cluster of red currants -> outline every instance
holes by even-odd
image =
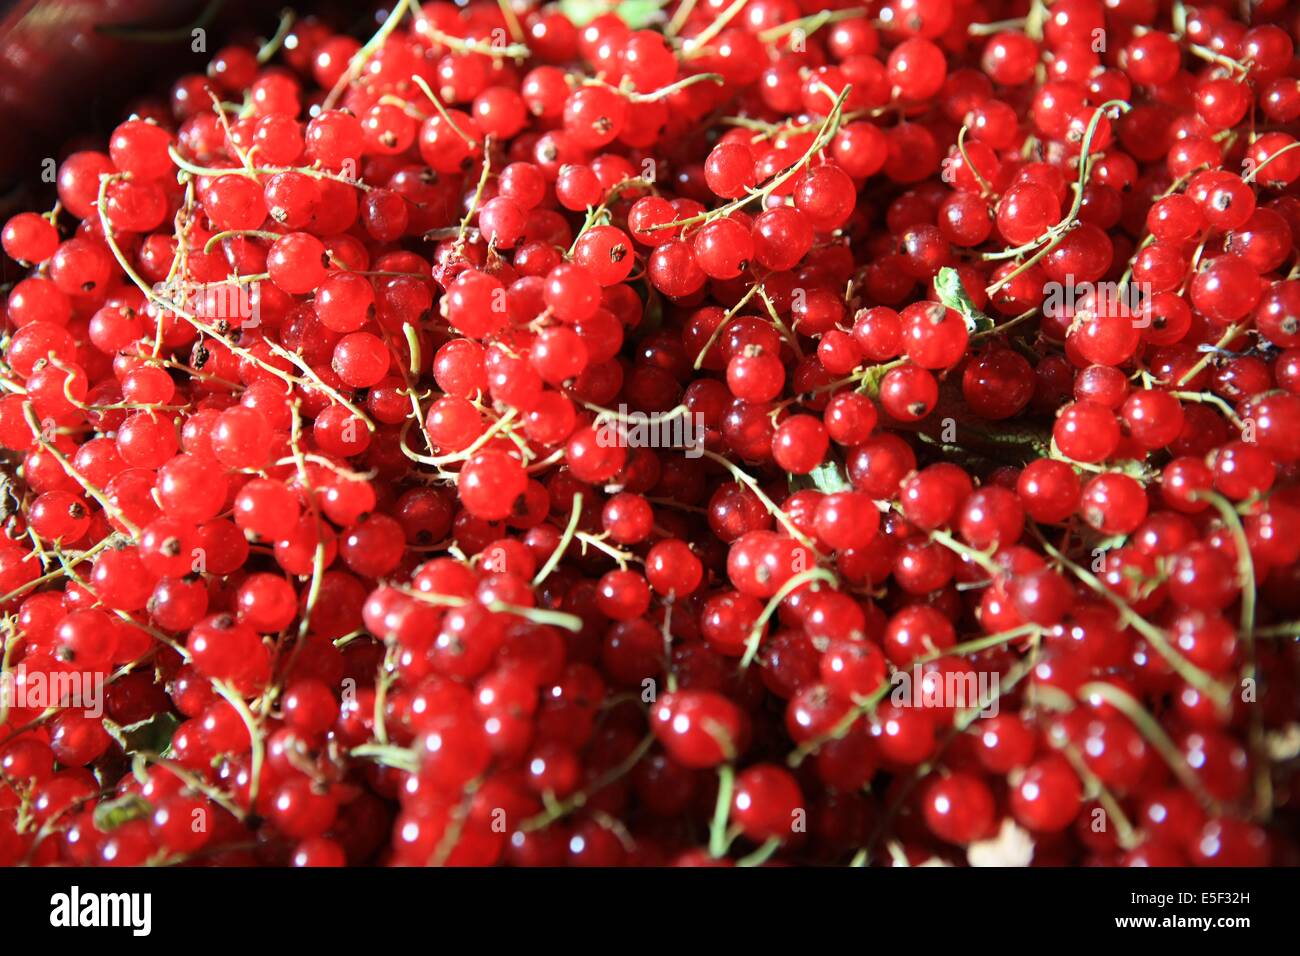
[[[7,292],[0,371],[0,864],[599,865],[863,864],[1264,865],[1299,861],[1300,621],[1300,20],[1283,0],[1160,4],[1155,0],[704,0],[566,11],[530,0],[396,3],[364,44],[315,18],[288,20],[272,40],[227,46],[162,96],[139,99],[106,144],[61,156],[52,211],[12,216],[0,238],[24,276]]]

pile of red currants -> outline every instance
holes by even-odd
[[[3,250],[18,265],[0,326],[0,865],[1283,865],[1300,856],[1300,59],[1300,18],[1285,0],[1007,0],[690,0],[621,4],[398,0],[379,9],[369,40],[288,13],[273,37],[228,45],[161,95],[138,99],[107,141],[58,156],[57,201],[4,223]]]

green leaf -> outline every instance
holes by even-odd
[[[581,27],[603,13],[613,12],[618,16],[632,29],[644,29],[659,20],[663,4],[657,0],[621,0],[621,2],[609,2],[609,0],[560,0],[559,5],[560,10],[576,26]]]
[[[832,459],[824,462],[813,470],[810,474],[813,484],[816,489],[828,494],[853,490],[852,486],[845,476],[842,466],[836,461]]]
[[[992,330],[995,326],[995,321],[977,309],[962,284],[958,270],[952,267],[942,267],[934,279],[934,285],[940,301],[947,307],[959,312],[965,321],[969,333],[974,333]]]
[[[1145,484],[1156,480],[1159,476],[1159,471],[1148,463],[1134,459],[1127,459],[1114,463],[1107,469],[1111,471],[1117,471]]]
[[[869,367],[863,370],[856,391],[878,401],[881,383],[884,377],[892,368],[896,367],[901,363],[897,360]]]
[[[791,475],[789,484],[792,490],[797,490],[813,488],[827,494],[852,490],[852,486],[845,477],[842,467],[837,461],[832,459],[824,462],[806,475]]]
[[[144,755],[137,753],[132,756],[131,771],[137,782],[143,786],[149,782],[149,766],[148,761]]]
[[[178,718],[166,711],[143,721],[123,727],[105,717],[102,722],[106,732],[129,754],[140,752],[162,754],[170,744],[171,739],[180,722]]]
[[[120,797],[99,803],[93,811],[93,824],[100,832],[108,832],[128,822],[146,817],[153,811],[149,802],[137,794],[127,794]]]
[[[1128,540],[1128,535],[1124,534],[1114,534],[1105,536],[1093,537],[1088,541],[1090,551],[1094,552],[1099,551],[1106,552],[1126,545]]]

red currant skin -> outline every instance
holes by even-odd
[[[735,219],[725,218],[704,225],[694,234],[692,250],[699,267],[705,274],[714,279],[731,279],[741,275],[747,268],[754,253],[753,242],[749,228]]]
[[[964,845],[987,836],[993,826],[995,811],[993,795],[981,778],[972,774],[957,772],[940,777],[929,784],[922,797],[922,806],[926,824],[936,836],[950,843]]]
[[[1260,828],[1242,821],[1230,818],[1216,818],[1208,821],[1190,844],[1189,855],[1193,863],[1199,866],[1260,867],[1269,865],[1271,852],[1269,836]]]
[[[971,731],[978,740],[977,756],[981,764],[992,773],[1005,774],[1029,764],[1033,757],[1036,747],[1034,732],[1029,729],[1021,718],[1012,714],[1000,714],[976,722]]]
[[[996,486],[987,486],[976,491],[967,499],[961,510],[958,526],[961,536],[969,545],[981,550],[996,545],[1012,545],[1020,538],[1024,523],[1024,511],[1016,494],[1008,489]]]
[[[747,837],[755,841],[784,840],[800,828],[800,814],[806,812],[803,806],[803,795],[795,778],[786,769],[768,764],[759,764],[748,768],[737,776],[734,786],[731,810],[732,818]]]
[[[942,50],[931,41],[920,38],[913,38],[904,41],[891,52],[887,62],[887,73],[889,80],[904,99],[918,101],[932,97],[942,88],[947,72],[947,63]]]
[[[856,198],[856,190],[849,175],[833,163],[813,167],[797,183],[794,196],[796,207],[808,217],[818,231],[829,231],[842,226],[854,209]]]
[[[329,867],[336,868],[345,866],[347,862],[345,851],[337,842],[321,836],[315,836],[302,841],[295,848],[291,861],[291,866],[312,868]]]
[[[1059,523],[1072,516],[1078,507],[1081,493],[1081,482],[1075,470],[1066,463],[1058,460],[1043,458],[1029,463],[1022,471],[1017,481],[1017,491],[1026,513],[1035,521],[1041,523]]]
[[[324,245],[315,237],[302,232],[288,234],[275,241],[267,257],[267,268],[273,282],[285,292],[295,295],[311,292],[324,280],[330,261]]]
[[[647,264],[647,271],[654,286],[668,296],[678,298],[686,297],[699,290],[704,284],[708,277],[698,260],[695,245],[685,240],[675,240],[654,248]],[[738,275],[740,263],[736,262],[735,267]],[[730,271],[732,264],[728,264],[726,271]]]
[[[823,413],[823,420],[827,433],[832,440],[841,445],[851,446],[860,444],[866,440],[874,429],[878,420],[878,412],[870,399],[855,392],[846,392],[835,396],[828,403]]]
[[[635,258],[632,253],[631,241],[621,229],[608,225],[595,227],[586,231],[577,239],[573,259],[593,274],[601,286],[611,286],[626,279],[635,264]]]
[[[1025,358],[1011,349],[991,348],[965,365],[961,380],[963,396],[974,412],[982,418],[989,420],[1002,420],[1013,417],[1027,406],[1034,393],[1034,378],[1033,369]]]
[[[754,157],[749,147],[741,143],[721,143],[711,150],[705,162],[704,171],[706,182],[715,195],[724,199],[734,199],[744,195],[747,190],[756,184]]]
[[[880,687],[887,677],[887,668],[884,656],[876,645],[865,641],[840,639],[832,641],[821,658],[819,669],[822,680],[832,692],[847,699],[865,698]]]
[[[780,359],[756,346],[746,346],[743,354],[733,356],[727,364],[726,375],[727,385],[733,395],[747,402],[758,403],[770,401],[778,395],[785,381],[785,369]]]
[[[471,513],[486,520],[502,520],[513,513],[518,499],[524,492],[527,482],[527,477],[521,464],[504,452],[489,450],[477,453],[462,468],[457,485],[459,498]]]
[[[646,578],[657,593],[668,595],[686,596],[698,588],[703,576],[703,565],[685,541],[669,539],[653,545],[646,557]]]
[[[1038,49],[1034,41],[1022,33],[1002,32],[991,37],[985,46],[980,61],[981,68],[992,79],[1002,86],[1016,86],[1026,83],[1032,78],[1034,69],[1038,61]]]
[[[778,426],[772,441],[772,455],[777,464],[785,470],[794,474],[806,474],[818,466],[824,458],[829,444],[829,439],[821,420],[809,415],[794,415]]]
[[[793,207],[777,206],[760,213],[753,221],[753,240],[755,259],[766,268],[776,271],[791,269],[801,260],[811,247],[814,235],[813,226],[808,217]]]
[[[1064,757],[1052,754],[1037,761],[1025,769],[1018,782],[1013,785],[1010,796],[1010,806],[1013,814],[1019,823],[1034,832],[1050,833],[1062,830],[1074,820],[1082,805],[1082,787],[1076,775]]]
[[[653,522],[653,511],[651,505],[640,495],[624,492],[614,496],[607,501],[602,512],[602,525],[613,540],[621,544],[636,544],[649,536]]]
[[[895,765],[910,767],[921,763],[934,752],[936,731],[933,719],[924,709],[912,707],[899,707],[886,703],[877,708],[871,730],[872,737],[881,756]]]
[[[948,524],[958,506],[963,503],[972,490],[971,481],[960,468],[943,462],[927,468],[905,480],[900,490],[899,497],[904,516],[913,524],[926,531],[931,531]]]
[[[0,241],[6,253],[15,260],[32,263],[42,263],[54,254],[59,244],[58,232],[48,219],[36,213],[27,212],[15,215],[6,222],[0,237]]]
[[[932,374],[925,368],[908,364],[891,369],[882,379],[880,387],[880,401],[883,408],[897,420],[905,422],[917,421],[926,417],[938,402],[939,393],[938,384]]]
[[[741,749],[746,732],[744,715],[731,700],[714,691],[686,690],[678,693],[661,695],[651,711],[651,728],[657,738],[674,760],[686,767],[701,769],[712,767],[736,756]]]
[[[1078,462],[1093,463],[1103,461],[1114,452],[1120,441],[1120,429],[1114,413],[1104,406],[1087,401],[1073,403],[1063,408],[1053,428],[1053,438],[1061,452]]]
[[[867,546],[876,536],[880,525],[880,512],[870,495],[857,491],[847,492],[837,492],[824,496],[818,504],[814,516],[814,526],[819,539],[833,549],[840,551]]]
[[[1022,182],[1012,187],[999,202],[996,221],[999,232],[1010,245],[1017,246],[1031,242],[1044,233],[1046,229],[1058,221],[1060,210],[1056,198],[1047,187],[1033,182]]]
[[[915,364],[926,369],[942,369],[954,365],[965,352],[968,340],[968,334],[964,320],[959,313],[938,303],[922,302],[907,307],[900,315],[903,326],[903,345],[906,355]]]
[[[1136,480],[1126,475],[1115,473],[1096,476],[1083,488],[1080,509],[1089,525],[1106,534],[1128,534],[1135,530],[1146,517],[1148,505],[1146,493]]]

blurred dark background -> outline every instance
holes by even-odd
[[[166,91],[171,80],[184,72],[203,72],[212,54],[226,42],[274,35],[284,4],[275,0],[20,0],[0,3],[0,216],[53,192],[40,183],[41,160],[65,155],[70,140],[102,144],[130,101],[144,93]],[[363,0],[341,2],[294,0],[289,5],[301,16],[319,14],[338,28],[355,29],[359,37],[373,31],[376,4]],[[191,30],[198,25],[205,29],[205,52],[193,51]]]

